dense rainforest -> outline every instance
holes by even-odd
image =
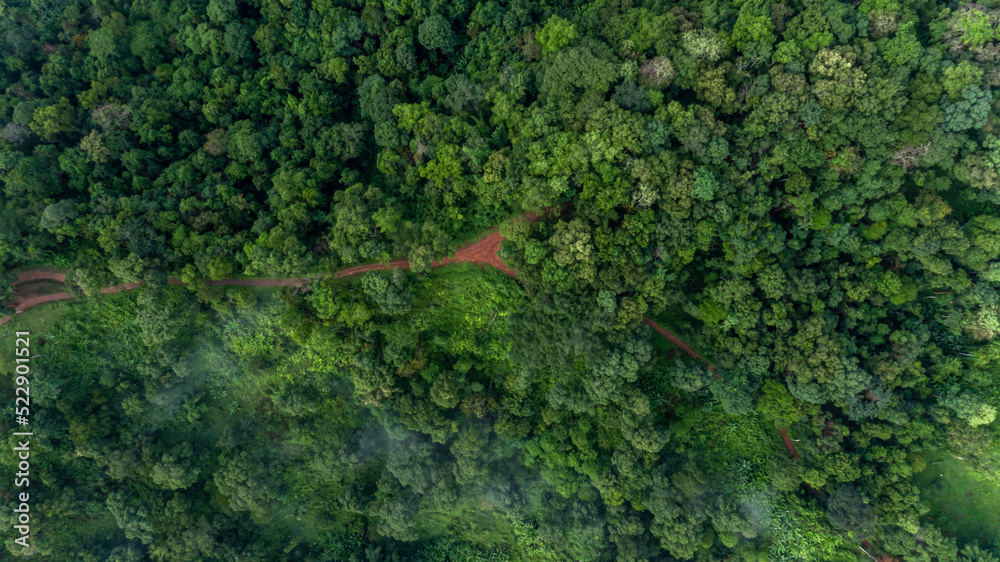
[[[947,463],[958,463],[983,495],[1000,486],[1000,195],[1000,1],[842,0],[2,0],[0,12],[0,301],[11,298],[16,272],[42,265],[67,272],[66,287],[80,302],[24,313],[17,322],[50,322],[34,330],[32,491],[35,528],[30,550],[14,543],[14,493],[0,486],[3,558],[97,561],[672,561],[999,561],[1000,537],[930,507]],[[499,254],[516,278],[485,266],[430,266],[497,225],[506,238]],[[213,279],[316,277],[308,286],[278,289],[214,286]],[[410,268],[339,279],[323,274],[390,258],[408,260]],[[16,470],[13,412],[4,407],[3,479]],[[646,318],[667,326],[707,359],[695,360],[649,329]],[[3,391],[13,397],[11,329],[2,333]],[[104,286],[136,282],[136,291],[97,297]]]

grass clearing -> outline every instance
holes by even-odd
[[[505,359],[508,347],[502,336],[506,329],[506,316],[515,309],[523,294],[517,281],[492,268],[462,263],[432,270],[417,288],[417,299],[409,316],[416,318],[426,318],[428,331],[439,335],[441,345],[454,354],[473,353],[482,357]]]
[[[928,464],[926,469],[914,477],[914,483],[920,488],[922,501],[930,508],[930,512],[924,515],[923,520],[938,527],[947,533],[979,540],[983,544],[992,544],[996,546],[1000,532],[1000,488],[984,481],[978,480],[964,462],[946,451],[929,451],[926,457]]]
[[[43,331],[49,329],[65,316],[73,301],[59,301],[44,304],[34,307],[20,314],[15,315],[12,320],[0,328],[0,339],[12,337],[15,331],[28,331],[44,336]]]
[[[783,442],[771,423],[755,412],[742,415],[727,414],[720,406],[711,407],[706,403],[700,406],[689,404],[678,408],[678,420],[673,424],[674,442],[679,445],[678,451],[711,449],[712,454],[704,457],[700,467],[710,475],[748,483],[752,477],[761,478],[765,476],[764,465],[769,458],[787,455]]]
[[[41,338],[46,338],[46,344],[51,339],[52,329],[67,313],[71,303],[65,301],[44,304],[14,316],[13,320],[0,327],[0,364],[6,372],[12,372],[15,364],[13,355],[15,332],[30,332],[32,339],[31,344],[32,354],[42,353]]]

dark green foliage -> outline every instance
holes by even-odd
[[[870,535],[874,528],[875,517],[871,506],[865,503],[857,490],[853,486],[845,485],[839,487],[829,500],[828,511],[830,523],[836,528],[856,540],[863,539]]]
[[[400,315],[409,312],[414,296],[410,288],[406,276],[399,270],[394,270],[388,279],[373,272],[366,275],[361,279],[362,286],[365,292],[378,306],[383,313],[393,315]]]
[[[440,14],[434,14],[422,22],[418,28],[418,39],[423,46],[429,50],[439,49],[445,52],[449,51],[454,47],[455,41],[455,36],[447,18]]]
[[[948,99],[942,102],[943,124],[944,128],[949,131],[963,131],[969,129],[979,129],[986,125],[989,108],[993,98],[992,93],[970,85],[962,91],[961,99],[955,100]]]
[[[114,283],[143,281],[141,292],[79,307],[51,334],[35,381],[41,434],[38,557],[73,560],[854,560],[862,539],[883,559],[991,560],[997,547],[939,532],[914,483],[929,450],[950,451],[990,486],[997,484],[1000,343],[1000,124],[995,96],[1000,12],[993,5],[880,0],[635,2],[159,1],[11,2],[0,8],[0,297],[11,295],[13,271],[44,264],[66,269],[69,291],[94,295]],[[360,264],[408,259],[411,270],[321,279],[274,296],[206,281],[246,277],[311,277]],[[518,279],[470,266],[431,266],[497,224],[507,237],[499,253]],[[645,317],[658,317],[713,363],[713,371],[642,325]]]

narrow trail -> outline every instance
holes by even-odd
[[[515,278],[516,272],[506,267],[498,254],[501,242],[505,239],[496,228],[484,237],[474,242],[460,247],[453,256],[432,263],[432,268],[457,263],[470,263],[482,265],[489,265]],[[9,304],[15,308],[15,314],[20,314],[29,309],[46,303],[72,299],[73,295],[67,292],[59,292],[42,295],[21,295],[16,292],[16,287],[39,281],[49,281],[65,283],[66,274],[52,268],[45,267],[19,272],[17,280],[12,284],[15,288],[15,300]],[[209,286],[283,287],[288,286],[305,286],[311,281],[324,275],[317,275],[309,277],[285,278],[265,278],[251,279],[239,278],[204,281]],[[396,268],[409,269],[411,264],[406,260],[394,260],[387,263],[373,263],[354,266],[329,274],[336,278],[345,278],[376,270],[383,270]],[[111,294],[137,288],[141,283],[127,283],[102,289],[101,294]],[[178,278],[169,278],[168,283],[172,285],[187,285]],[[10,322],[15,316],[0,317],[0,326]],[[534,220],[537,216],[527,213],[528,220]]]
[[[708,363],[708,361],[702,357],[683,341],[671,332],[660,326],[648,317],[644,317],[644,323],[660,334],[693,358]],[[793,443],[787,433],[787,429],[781,427],[779,431],[783,441],[791,457],[796,460],[802,459],[799,454]],[[708,370],[712,371],[716,379],[723,379],[714,366],[709,363],[707,366]]]
[[[707,363],[707,361],[675,335],[657,324],[653,320],[648,317],[644,317],[644,323],[667,339],[676,346],[681,349],[694,359],[698,359]],[[713,372],[717,370],[710,364],[708,364],[708,369]],[[714,377],[722,379],[721,375],[716,373]]]

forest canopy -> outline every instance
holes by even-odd
[[[952,521],[937,498],[950,459],[986,493],[1000,484],[1000,195],[1000,4],[903,0],[590,0],[405,0],[5,0],[0,15],[0,297],[11,297],[13,273],[40,265],[67,271],[66,290],[95,297],[107,285],[143,282],[139,290],[62,307],[35,373],[38,538],[29,554],[12,542],[13,496],[0,489],[5,552],[57,560],[576,560],[920,560],[995,562],[1000,558],[997,523]],[[505,238],[499,254],[516,279],[488,267],[431,265],[496,226]],[[212,285],[222,279],[312,277],[308,286],[276,290]],[[352,266],[394,260],[410,265],[347,279],[328,275]],[[697,360],[652,329],[657,322],[706,357]],[[5,472],[18,462],[7,446],[0,453]]]

